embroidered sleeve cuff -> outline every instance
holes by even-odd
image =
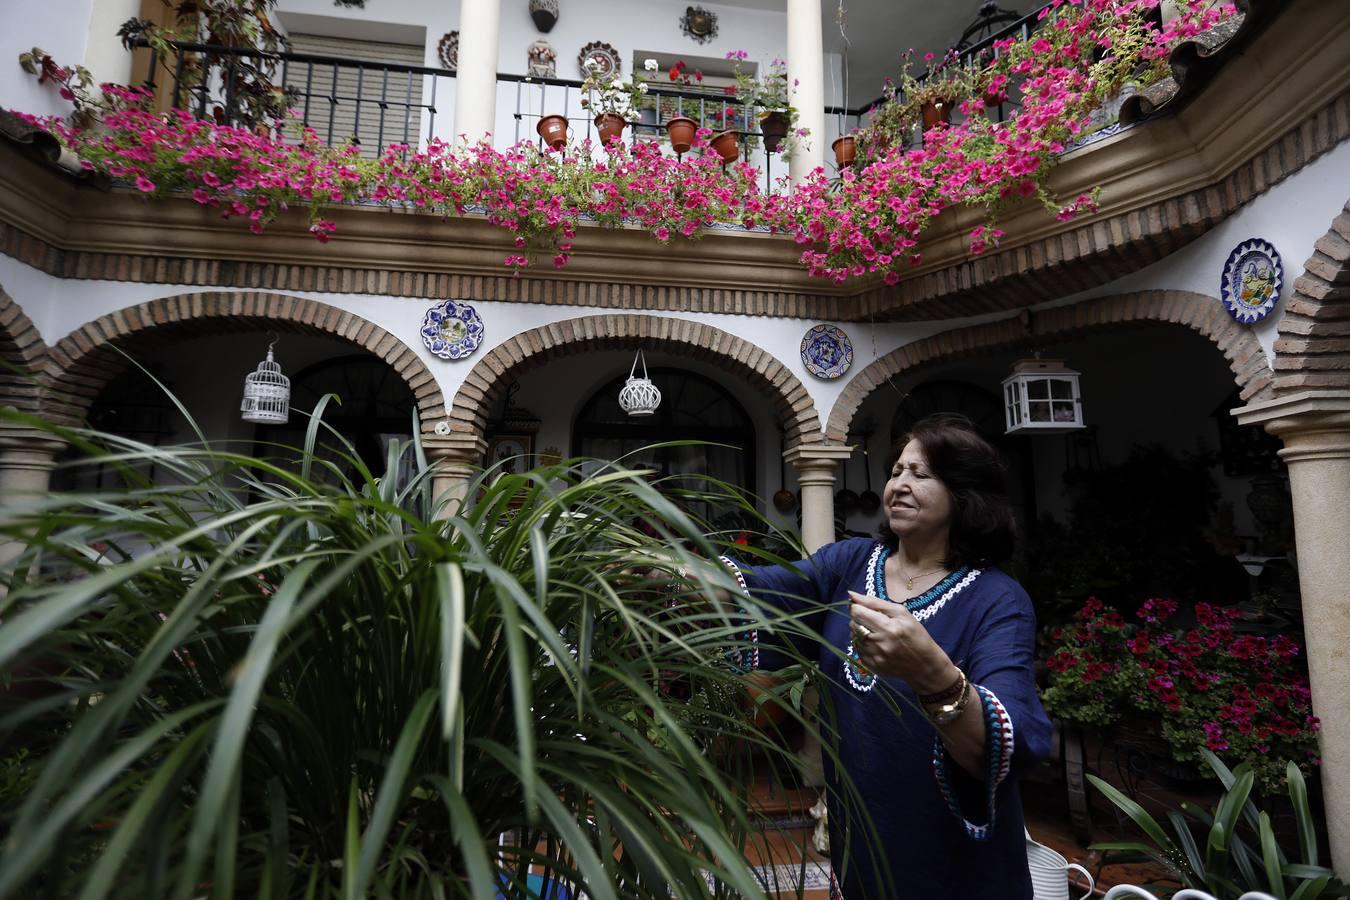
[[[728,656],[733,664],[744,670],[758,669],[760,665],[758,630],[748,626],[751,617],[746,609],[742,606],[741,611],[746,627],[737,636],[737,646],[728,652]],[[750,594],[746,580],[738,564],[729,557],[720,555],[719,559],[732,573],[742,594],[748,598]]]
[[[997,789],[1009,773],[1014,744],[1013,725],[1005,707],[991,691],[979,685],[973,685],[981,704],[985,725],[985,751],[984,808],[977,813],[978,818],[974,820],[967,816],[948,767],[954,765],[939,737],[934,740],[934,768],[939,787],[950,810],[963,824],[968,836],[977,841],[987,840],[995,820],[995,798]]]

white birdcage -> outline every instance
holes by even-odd
[[[259,363],[256,370],[246,376],[240,417],[245,421],[266,424],[287,424],[289,416],[290,383],[288,378],[282,374],[280,365],[274,361],[272,348],[275,340],[268,347],[266,360]]]
[[[1002,382],[1005,405],[1006,433],[1060,434],[1085,428],[1079,386],[1079,373],[1064,366],[1062,360],[1037,358],[1023,359],[1015,363],[1012,374]]]
[[[647,369],[642,351],[638,350],[628,379],[619,394],[618,401],[622,409],[631,416],[641,416],[652,415],[661,402],[661,393],[648,376]],[[643,376],[639,377],[635,375],[637,363],[641,360],[643,367]]]

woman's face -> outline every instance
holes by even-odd
[[[911,536],[927,538],[949,530],[953,509],[951,495],[945,485],[932,473],[919,441],[910,440],[893,467],[883,493],[883,504],[887,514],[889,527],[902,539]]]

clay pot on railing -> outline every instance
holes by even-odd
[[[949,99],[936,99],[924,103],[921,108],[922,121],[925,130],[935,127],[943,123],[949,123],[953,104]]]
[[[856,142],[853,135],[843,135],[833,141],[832,148],[835,154],[837,168],[841,170],[854,164],[856,157]]]
[[[550,149],[558,150],[565,146],[567,139],[568,124],[566,117],[559,115],[545,115],[537,124],[536,128],[537,132]]]
[[[772,152],[776,151],[780,143],[787,135],[791,123],[787,113],[780,110],[766,111],[760,115],[760,130],[764,140],[764,144],[766,152]]]
[[[623,131],[628,123],[623,117],[614,113],[603,113],[595,118],[595,123],[598,130],[602,146],[609,144],[611,140],[616,140],[620,139]]]
[[[670,139],[672,148],[676,153],[683,154],[691,148],[697,131],[697,124],[693,119],[682,116],[678,116],[667,121],[665,126]]]
[[[726,131],[718,134],[711,139],[710,146],[722,159],[724,164],[729,164],[735,162],[739,155],[739,148],[736,133],[732,131]]]

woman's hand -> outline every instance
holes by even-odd
[[[887,602],[879,598],[850,591],[850,626],[854,650],[868,670],[879,674],[903,679],[920,695],[936,693],[951,685],[959,676],[959,671],[939,645],[932,639],[927,630],[902,604]]]

